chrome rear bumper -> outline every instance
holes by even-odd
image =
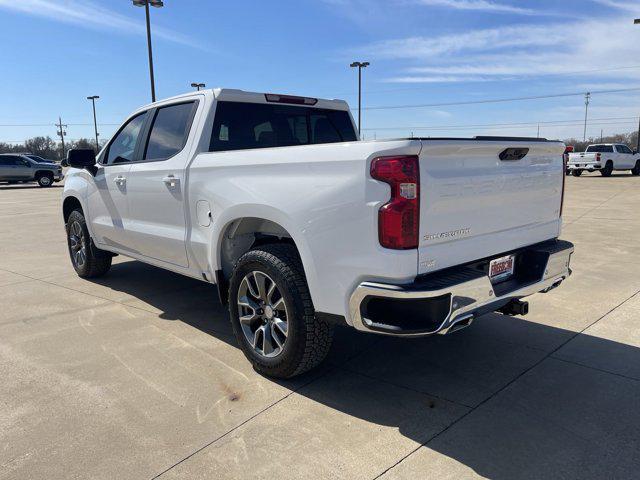
[[[364,282],[358,285],[352,294],[349,303],[350,317],[355,328],[362,331],[401,336],[425,336],[437,333],[448,333],[456,329],[457,324],[466,326],[477,316],[496,310],[513,300],[522,298],[538,292],[545,292],[557,286],[571,274],[569,266],[574,247],[571,243],[564,241],[552,241],[530,247],[513,252],[517,255],[525,253],[536,260],[532,263],[531,272],[523,272],[527,277],[521,281],[516,280],[493,284],[484,272],[463,267],[452,269],[438,278],[438,272],[430,275],[431,279],[425,283],[416,282],[408,285],[395,285],[372,282]],[[399,300],[399,304],[408,305],[403,302],[432,300],[439,303],[442,319],[430,324],[429,328],[422,329],[418,328],[405,329],[392,322],[386,323],[383,318],[374,320],[367,318],[366,305],[370,299],[389,299],[393,302]],[[387,315],[393,307],[383,309]]]

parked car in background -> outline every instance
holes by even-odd
[[[630,149],[627,145],[621,144],[594,144],[588,146],[584,152],[569,154],[568,168],[572,175],[579,176],[585,171],[593,172],[598,171],[604,176],[610,176],[614,170],[630,170],[633,175],[640,175],[640,154]]]
[[[25,155],[17,154],[0,154],[0,182],[16,183],[23,182],[36,182],[42,187],[50,187],[53,183],[61,181],[64,177],[61,166],[51,163],[41,163],[36,161]]]
[[[410,337],[454,332],[470,325],[474,319],[495,310],[510,315],[527,314],[528,304],[521,298],[555,288],[570,275],[571,243],[560,240],[564,191],[563,142],[511,137],[429,138],[359,141],[346,101],[218,89],[195,92],[146,105],[131,114],[96,158],[94,150],[70,150],[62,207],[71,262],[79,277],[97,277],[109,271],[113,254],[121,254],[216,285],[222,302],[228,303],[232,326],[241,349],[259,372],[277,377],[291,377],[316,366],[329,351],[334,324],[348,325],[363,332]]]

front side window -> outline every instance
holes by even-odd
[[[236,102],[219,102],[217,106],[209,151],[224,151],[340,142],[353,141],[357,138],[348,112],[344,111],[295,106]]]
[[[121,163],[125,163],[133,161],[137,142],[146,119],[147,111],[131,119],[119,132],[114,138],[110,145],[108,150],[106,163],[109,165]]]
[[[161,160],[166,159],[181,151],[186,143],[196,102],[190,102],[158,108],[151,129],[144,156],[144,160]]]
[[[617,145],[617,150],[619,153],[628,154],[632,154],[632,151],[625,145]]]

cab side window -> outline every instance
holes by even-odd
[[[169,158],[181,151],[184,147],[186,143],[194,113],[196,102],[189,102],[158,108],[151,128],[143,159],[146,160],[164,160]]]
[[[147,111],[132,118],[116,135],[109,146],[105,163],[108,165],[131,162],[134,160],[134,156],[138,139],[146,120]]]
[[[625,145],[617,145],[616,147],[618,152],[624,154],[632,154],[632,151]]]

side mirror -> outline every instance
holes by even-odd
[[[68,167],[69,165],[66,158],[61,160],[60,165],[63,167]]]
[[[66,162],[70,167],[82,169],[88,169],[91,171],[95,167],[96,161],[95,151],[92,149],[73,149],[69,151],[67,157]]]

